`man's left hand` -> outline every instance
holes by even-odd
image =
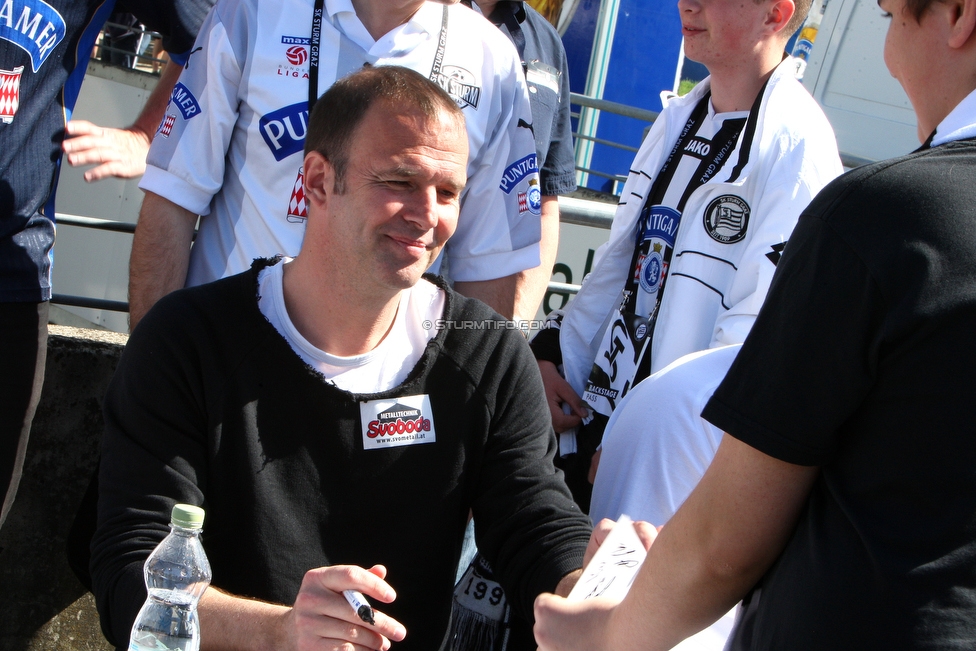
[[[151,141],[150,136],[138,128],[118,129],[101,127],[85,120],[71,120],[66,125],[66,137],[62,146],[70,165],[77,166],[93,164],[97,166],[85,172],[84,177],[87,183],[112,176],[123,178],[133,178],[142,175],[146,168],[146,159]]]

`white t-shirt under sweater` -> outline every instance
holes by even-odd
[[[149,153],[146,173],[139,185],[203,217],[191,255],[187,286],[197,285],[247,270],[255,257],[297,256],[304,235],[306,215],[301,169],[308,116],[310,34],[312,27],[313,0],[241,0],[217,3],[200,32],[195,51],[181,75]],[[406,66],[439,83],[463,109],[469,139],[468,182],[462,196],[458,229],[445,249],[453,280],[470,281],[498,278],[539,265],[541,199],[528,93],[517,52],[506,36],[481,16],[462,6],[427,2],[406,22],[374,42],[354,12],[351,0],[326,0],[321,32],[318,93],[365,64]]]
[[[429,325],[442,318],[445,305],[445,292],[423,278],[413,287],[403,292],[394,321],[388,333],[376,348],[364,354],[348,357],[332,355],[314,346],[296,329],[287,312],[282,287],[284,265],[291,260],[265,268],[259,273],[259,310],[304,361],[340,389],[354,393],[366,394],[377,393],[391,389],[402,383],[420,360],[427,345],[438,331]]]

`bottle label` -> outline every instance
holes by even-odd
[[[805,39],[801,39],[796,42],[793,52],[793,56],[804,60],[805,61],[809,60],[809,58],[813,45],[813,40],[817,36],[814,32],[813,39],[809,40]]]

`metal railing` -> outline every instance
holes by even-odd
[[[559,196],[560,223],[606,229],[610,229],[617,204]],[[115,232],[134,234],[136,224],[97,218],[63,214],[56,214],[57,224]],[[57,304],[120,312],[128,312],[128,302],[55,294],[52,297],[52,302]],[[550,281],[548,291],[575,294],[579,291],[581,285]],[[856,167],[873,161],[848,155],[842,154],[841,157],[845,167]]]
[[[135,230],[135,224],[126,222],[90,217],[56,213],[56,224],[61,225],[66,225],[99,230],[132,234]],[[51,302],[55,304],[127,313],[129,309],[128,302],[52,293]]]
[[[611,224],[616,205],[602,202],[565,197],[559,197],[560,222],[598,228],[609,229]],[[134,234],[136,225],[132,223],[105,219],[57,213],[55,222],[60,226],[71,226],[113,232]],[[119,312],[129,312],[128,302],[69,295],[54,293],[52,297],[52,303],[71,306]],[[579,291],[580,286],[552,281],[549,285],[549,291],[575,293]]]
[[[571,93],[571,106],[582,107],[577,111],[571,111],[571,115],[579,125],[582,109],[586,108],[631,118],[647,123],[643,131],[642,140],[653,122],[657,119],[659,113],[623,104],[590,97],[576,93]],[[632,144],[622,143],[583,134],[576,130],[573,135],[576,142],[585,141],[634,153],[638,151],[640,143]],[[621,182],[625,181],[627,177],[590,168],[588,165],[580,165],[577,159],[576,172]]]
[[[559,196],[560,222],[604,229],[609,229],[617,204]],[[571,105],[608,112],[646,122],[644,136],[659,113],[605,100],[588,97],[577,93],[571,93]],[[57,214],[57,224],[134,234],[135,224],[104,219],[62,214]],[[128,312],[128,302],[54,294],[51,301],[58,304],[121,312]],[[637,146],[573,133],[575,138],[631,152],[637,153],[640,142]],[[549,285],[549,291],[576,294],[581,286],[552,281]],[[627,177],[578,166],[577,171],[600,177],[623,182]],[[845,167],[854,168],[872,161],[842,153],[841,158]],[[140,57],[152,65],[165,62],[150,55]],[[579,112],[573,112],[572,117],[579,118]],[[157,37],[154,32],[143,32]],[[98,45],[104,49],[110,46]]]
[[[162,56],[161,34],[143,28],[139,25],[126,25],[107,21],[97,40],[92,55],[92,59],[100,61],[104,64],[127,69],[134,69],[158,75],[167,62]]]
[[[56,223],[62,225],[66,225],[90,228],[97,230],[101,230],[133,234],[135,231],[136,224],[126,222],[97,218],[56,213]]]

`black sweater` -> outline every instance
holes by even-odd
[[[528,617],[534,597],[580,566],[590,529],[551,462],[556,446],[537,366],[523,338],[483,304],[447,290],[445,320],[489,324],[490,329],[441,329],[407,379],[393,390],[365,397],[338,390],[305,364],[260,313],[256,299],[257,266],[244,274],[170,295],[152,310],[129,341],[106,399],[97,532],[91,547],[94,589],[106,636],[122,648],[145,594],[141,565],[166,533],[171,506],[178,501],[202,505],[207,511],[203,541],[213,569],[213,584],[231,593],[291,605],[307,569],[333,564],[386,565],[398,599],[381,609],[406,625],[408,636],[397,648],[424,651],[447,648],[452,585],[469,507],[478,522],[476,541],[518,610]],[[436,442],[375,450],[364,449],[359,406],[364,400],[429,394]]]

